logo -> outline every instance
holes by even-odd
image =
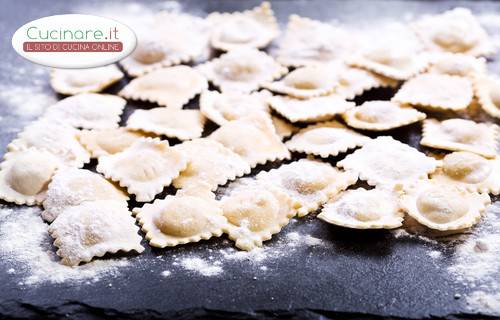
[[[134,50],[137,42],[135,34],[129,27],[115,20],[97,16],[77,14],[67,14],[46,17],[29,22],[18,29],[14,34],[12,40],[13,47],[19,55],[35,63],[57,68],[88,68],[108,65],[126,57]]]

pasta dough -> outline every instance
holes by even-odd
[[[436,170],[437,160],[431,158],[411,147],[396,140],[389,136],[381,136],[377,138],[369,141],[360,149],[349,155],[341,161],[337,163],[337,166],[346,170],[352,170],[359,173],[359,178],[366,181],[370,185],[386,188],[411,182],[420,179],[427,178],[429,174]]]
[[[122,79],[124,75],[116,65],[112,64],[107,66],[87,69],[53,69],[51,73],[50,82],[53,89],[58,93],[68,95],[73,95],[83,93],[99,92],[103,90]]]
[[[343,227],[358,229],[392,229],[400,227],[402,224],[404,214],[401,209],[398,202],[398,195],[394,192],[390,190],[374,188],[370,190],[360,188],[346,191],[338,195],[327,203],[323,208],[318,216],[318,218],[326,222]]]
[[[227,220],[224,215],[219,201],[215,201],[215,195],[211,193],[207,195],[198,195],[184,194],[181,190],[174,196],[168,196],[162,200],[156,200],[151,204],[146,204],[141,208],[135,208],[134,212],[151,246],[161,248],[174,246],[221,236],[227,225]]]
[[[499,129],[498,125],[489,123],[477,123],[473,121],[456,118],[445,120],[441,122],[434,119],[428,119],[424,121],[422,140],[420,141],[420,145],[441,149],[453,151],[466,151],[473,152],[488,158],[494,158],[497,154],[497,146],[499,135]]]
[[[51,222],[63,211],[69,207],[76,206],[86,201],[107,200],[119,201],[125,203],[129,199],[128,195],[118,188],[113,184],[100,175],[85,169],[68,168],[64,168],[57,171],[49,185],[46,197],[43,203],[44,210],[41,217],[46,221]]]
[[[211,134],[208,138],[219,142],[223,145],[242,157],[252,168],[259,164],[263,164],[269,161],[273,161],[287,159],[291,156],[289,152],[277,134],[271,120],[266,115],[256,114],[237,120],[231,121],[222,126]]]
[[[164,135],[171,138],[176,138],[180,140],[188,140],[200,137],[202,134],[205,122],[205,117],[201,114],[199,110],[181,110],[161,107],[147,110],[137,110],[127,119],[127,128],[134,130],[138,130],[159,135]]]
[[[256,90],[265,83],[271,81],[280,77],[288,72],[286,68],[274,61],[274,59],[263,52],[253,49],[237,49],[224,54],[219,57],[197,67],[215,86],[219,87],[222,92],[227,92],[231,91],[236,92],[247,93]]]
[[[314,125],[311,125],[306,128],[301,130],[288,141],[285,143],[289,150],[296,152],[303,152],[308,154],[317,155],[323,158],[326,158],[330,156],[335,156],[346,151],[363,145],[370,140],[370,138],[354,131],[335,121],[331,121]]]
[[[127,99],[146,101],[154,103],[171,108],[181,109],[187,103],[198,94],[207,89],[208,85],[207,81],[204,77],[191,67],[182,65],[168,68],[159,69],[137,78],[133,80],[119,92],[119,95]]]
[[[136,195],[136,201],[142,202],[146,202],[150,201],[176,178],[187,166],[187,159],[183,154],[169,146],[168,142],[150,138],[141,138],[135,142],[128,148],[121,152],[115,154],[100,157],[97,167],[97,171],[103,174],[107,178],[117,182],[123,187],[126,187],[129,193]]]
[[[396,103],[388,101],[367,101],[358,107],[347,110],[343,115],[343,117],[347,124],[351,127],[359,129],[377,131],[384,131],[408,125],[422,120],[426,118],[426,114],[418,111],[410,107],[404,107]]]
[[[5,161],[0,164],[0,199],[21,205],[23,204],[30,205],[41,204],[45,198],[48,184],[56,170],[61,164],[57,157],[46,151],[33,148],[29,148],[25,150],[13,153],[9,153],[5,155]]]
[[[125,128],[121,127],[120,128],[96,130],[84,130],[77,133],[77,137],[79,141],[90,153],[92,158],[97,158],[103,155],[108,155],[120,152],[127,148],[134,142],[140,138],[145,136],[143,133],[130,131]]]
[[[353,172],[343,172],[326,163],[317,160],[301,159],[301,160],[287,164],[267,172],[261,172],[257,175],[257,179],[262,180],[274,185],[287,194],[301,206],[298,209],[297,214],[300,218],[316,210],[329,199],[356,183],[358,176]]]
[[[139,229],[135,224],[135,220],[131,216],[126,205],[122,202],[109,200],[85,202],[76,206],[66,208],[49,227],[49,232],[55,240],[54,245],[58,247],[57,254],[62,258],[61,262],[66,265],[75,266],[83,262],[89,262],[95,257],[101,257],[107,253],[115,253],[119,251],[127,252],[134,251],[141,253],[145,249],[140,244],[142,238],[137,233]]]

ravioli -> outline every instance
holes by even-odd
[[[192,15],[166,12],[161,12],[154,17],[151,27],[145,26],[136,30],[138,41],[137,46],[132,54],[119,62],[130,76],[137,77],[161,68],[192,62],[204,57],[207,53],[209,48],[210,34],[209,24],[202,18],[196,17]]]
[[[286,145],[290,151],[301,152],[326,158],[330,156],[335,156],[346,151],[363,145],[368,142],[370,138],[349,129],[340,123],[335,121],[331,121],[308,126],[304,129],[301,130],[288,141],[287,140]]]
[[[322,22],[293,14],[289,18],[286,30],[282,40],[280,41],[276,56],[277,61],[287,66],[296,67],[315,65],[320,65],[333,62],[342,61],[360,48],[360,40],[356,33],[341,26]]]
[[[449,154],[444,157],[438,171],[432,175],[432,180],[441,181],[452,184],[459,184],[469,190],[484,193],[491,193],[495,195],[500,194],[500,158],[486,159],[478,154],[462,151],[460,152],[454,152]]]
[[[343,172],[322,161],[307,159],[302,159],[295,162],[283,165],[276,169],[273,169],[267,172],[261,172],[257,175],[257,179],[264,181],[277,187],[281,190],[286,193],[296,202],[300,205],[296,214],[300,217],[304,216],[316,210],[323,204],[333,197],[357,182],[357,174],[353,172]]]
[[[161,106],[165,106],[171,108],[180,109],[193,98],[198,94],[207,89],[208,85],[207,81],[201,74],[191,67],[182,65],[167,68],[157,69],[147,74],[134,79],[119,92],[119,95],[127,99],[145,101],[155,103]]]
[[[460,230],[468,228],[476,224],[480,219],[486,208],[490,203],[490,197],[485,193],[482,194],[468,191],[455,184],[441,183],[431,180],[422,180],[417,183],[412,184],[405,187],[400,202],[404,210],[413,218],[423,225],[435,230],[445,231],[452,230]]]
[[[29,124],[7,147],[7,151],[12,152],[23,151],[32,147],[38,149],[44,150],[49,152],[58,158],[64,164],[73,167],[81,167],[90,161],[90,156],[86,149],[82,147],[76,138],[78,131],[70,126],[59,121],[51,121],[47,119],[41,119]]]
[[[473,96],[472,84],[469,80],[463,77],[447,75],[448,74],[427,73],[416,76],[405,83],[391,100],[403,104],[409,104],[421,107],[438,110],[450,110],[457,111],[466,109],[471,104]]]
[[[160,107],[147,110],[136,110],[130,116],[127,121],[126,128],[133,130],[140,130],[144,132],[152,133],[158,135],[164,135],[170,138],[176,138],[180,140],[188,140],[200,137],[202,134],[204,126],[206,120],[199,110],[181,110],[177,109]]]
[[[73,95],[83,93],[92,93],[99,92],[119,81],[125,76],[116,65],[112,64],[107,66],[87,69],[53,69],[50,75],[50,86],[58,93],[66,95]]]
[[[157,139],[149,138],[141,138],[135,142],[128,148],[121,152],[110,155],[100,157],[97,167],[97,171],[103,174],[107,178],[119,183],[121,187],[126,187],[129,193],[135,195],[138,202],[149,202],[178,176],[187,166],[187,158],[183,154],[169,146],[168,142]]]
[[[328,67],[322,66],[310,66],[296,69],[288,74],[281,80],[269,83],[264,83],[262,86],[272,91],[303,99],[328,95],[335,91],[338,84],[338,77],[336,73]]]
[[[29,205],[41,204],[46,196],[47,186],[56,171],[61,164],[59,159],[47,151],[41,150],[34,148],[25,149],[27,150],[11,153],[7,153],[4,160],[0,165],[0,199],[22,205],[24,204]]]
[[[161,248],[170,247],[188,243],[197,242],[201,240],[207,240],[213,237],[220,237],[227,226],[227,220],[224,215],[219,201],[215,200],[215,194],[211,193],[207,195],[199,195],[188,193],[183,195],[183,191],[180,191],[174,196],[169,195],[163,200],[157,199],[151,204],[146,204],[141,208],[135,208],[134,212],[139,223],[146,234],[146,238],[151,246]]]
[[[423,179],[427,178],[429,174],[435,171],[437,164],[437,160],[426,155],[411,147],[396,140],[389,136],[381,136],[365,143],[362,148],[356,151],[337,163],[337,167],[343,168],[346,170],[351,170],[358,173],[360,179],[365,181],[372,186],[377,186],[385,188],[392,188],[393,186],[405,184],[419,179]]]
[[[422,120],[426,118],[426,114],[418,111],[412,107],[402,106],[400,104],[388,101],[380,101],[374,100],[365,102],[358,107],[350,109],[343,113],[343,118],[348,125],[349,126],[358,129],[374,131],[384,131],[408,125]]]
[[[426,72],[431,73],[445,74],[455,76],[473,78],[474,76],[486,73],[486,60],[483,58],[477,58],[464,54],[459,54],[444,52],[440,52],[438,53],[433,53],[430,59],[431,63]]]
[[[77,137],[79,141],[90,153],[92,158],[97,158],[103,155],[108,155],[120,152],[127,148],[134,142],[145,135],[144,133],[136,132],[125,129],[127,128],[120,127],[120,128],[93,130],[83,130],[77,133]]]
[[[223,212],[228,221],[227,232],[230,239],[234,241],[237,248],[243,250],[250,251],[258,247],[262,247],[262,242],[271,239],[272,235],[280,232],[280,231],[296,213],[292,199],[286,194],[273,186],[255,182],[249,184],[241,185],[233,189],[229,195],[223,197],[221,201]]]
[[[469,120],[456,118],[445,120],[441,122],[434,119],[427,119],[424,121],[422,138],[419,144],[429,147],[453,151],[466,151],[473,152],[488,158],[495,158],[497,154],[497,147],[499,136],[499,126],[491,123],[479,123]]]
[[[279,35],[279,27],[269,2],[262,2],[260,6],[241,12],[223,13],[215,12],[208,15],[206,19],[211,25],[211,46],[217,49],[227,51],[240,48],[261,48],[265,47],[274,39]]]
[[[135,221],[128,210],[127,206],[123,202],[110,200],[101,200],[97,201],[85,202],[76,206],[66,208],[49,227],[49,233],[55,239],[54,244],[58,248],[57,255],[61,257],[61,262],[66,265],[71,266],[75,266],[83,262],[89,262],[95,257],[101,257],[108,253],[116,253],[120,251],[126,252],[135,251],[140,254],[144,249],[140,243],[142,238],[138,233],[139,228],[135,225]]]
[[[364,32],[364,47],[356,53],[351,54],[346,60],[349,65],[365,69],[386,77],[397,80],[406,80],[423,71],[429,65],[429,60],[426,55],[422,52],[422,47],[417,37],[405,25],[398,23],[389,23]],[[385,35],[380,38],[380,34]]]
[[[369,90],[377,88],[397,87],[399,81],[379,75],[370,71],[359,68],[341,65],[338,72],[338,83],[336,87],[335,92],[346,99],[351,100]]]
[[[269,113],[269,108],[267,100],[271,95],[270,91],[264,90],[248,94],[244,93],[232,92],[220,93],[216,91],[209,91],[207,90],[202,93],[200,97],[200,111],[209,119],[218,125],[222,125],[232,120],[236,120],[256,112],[262,112]]]
[[[86,169],[64,168],[57,171],[49,185],[47,190],[46,197],[43,203],[44,210],[41,215],[45,221],[51,222],[63,211],[69,207],[76,206],[87,201],[105,200],[122,201],[126,206],[126,201],[129,200],[129,196],[113,184],[100,175]]]
[[[402,224],[404,215],[398,201],[398,194],[390,190],[377,188],[369,190],[358,188],[359,189],[348,190],[336,196],[325,205],[318,216],[318,218],[328,223],[348,228],[357,229],[392,229],[400,227]]]
[[[263,164],[269,161],[289,159],[291,155],[277,134],[271,120],[267,115],[260,114],[256,114],[237,120],[231,121],[222,126],[211,134],[208,138],[217,141],[234,152],[242,157],[252,168],[259,164]]]
[[[487,76],[477,75],[474,80],[474,89],[480,105],[483,110],[491,116],[500,119],[500,78],[493,76]]]
[[[351,102],[347,102],[344,98],[338,95],[333,94],[328,96],[316,97],[307,100],[293,98],[285,96],[274,96],[268,99],[269,105],[277,112],[292,122],[314,122],[334,119],[335,115],[340,114],[355,106],[355,103]]]
[[[125,100],[117,96],[106,94],[82,93],[64,99],[49,107],[45,113],[44,117],[50,120],[60,121],[68,124],[76,128],[91,129],[104,129],[117,128],[122,114],[126,104]]]
[[[271,120],[275,129],[277,135],[282,139],[288,138],[289,137],[300,130],[300,128],[295,126],[292,124],[280,118],[275,116],[271,116]]]
[[[423,43],[427,50],[441,52],[460,53],[475,56],[488,56],[495,52],[494,46],[490,38],[472,14],[470,10],[465,8],[456,8],[437,15],[428,15],[423,17],[412,24],[412,27]]]
[[[223,92],[235,92],[248,93],[258,89],[265,83],[271,81],[280,77],[288,72],[287,68],[280,65],[271,57],[265,53],[254,49],[235,49],[197,67],[198,70],[203,74],[216,86]]]

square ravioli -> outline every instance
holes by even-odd
[[[447,75],[448,74],[426,73],[417,76],[405,82],[392,99],[392,101],[404,104],[409,104],[422,107],[439,110],[452,110],[456,111],[465,109],[471,104],[473,96],[472,84],[470,80],[463,77]]]
[[[356,33],[341,26],[323,22],[292,14],[289,18],[285,34],[279,43],[279,47],[276,53],[276,60],[286,66],[297,67],[313,65],[319,65],[343,60],[354,52],[358,50],[360,46],[360,41],[359,37]]]
[[[458,230],[466,229],[474,225],[479,221],[487,206],[491,203],[489,195],[469,191],[453,183],[450,184],[437,182],[433,180],[421,180],[404,187],[400,202],[404,210],[413,218],[426,227],[439,231]]]
[[[107,66],[87,69],[53,69],[50,75],[50,86],[58,93],[66,95],[73,95],[83,93],[95,93],[103,90],[122,79],[124,75],[116,65],[112,64]]]
[[[366,181],[369,185],[390,188],[396,185],[401,185],[419,179],[427,178],[429,174],[435,171],[437,164],[437,160],[426,155],[411,147],[396,140],[389,136],[381,136],[364,144],[362,148],[349,155],[341,161],[337,163],[338,167],[357,172],[360,179]]]
[[[175,13],[163,11],[154,16],[152,22],[135,29],[138,40],[137,46],[131,55],[120,61],[122,66],[130,76],[135,77],[140,76],[158,69],[191,62],[206,56],[209,48],[210,34],[209,24],[202,18],[187,14]]]
[[[487,69],[486,64],[486,59],[481,57],[479,58],[463,54],[457,53],[440,52],[430,54],[430,65],[426,72],[431,73],[445,74],[454,76],[467,77],[472,78],[476,75],[480,75],[485,74]]]
[[[364,32],[364,44],[363,48],[346,59],[348,64],[352,66],[362,68],[376,73],[385,77],[397,80],[406,80],[421,72],[428,66],[429,62],[427,55],[422,52],[422,48],[418,39],[409,28],[402,24],[398,23],[389,23]],[[385,35],[380,38],[380,34]]]
[[[269,105],[273,109],[291,122],[314,122],[334,119],[335,115],[340,114],[355,106],[355,103],[346,101],[343,97],[332,93],[331,95],[306,99],[300,99],[284,96],[273,96],[268,99]]]
[[[55,156],[47,151],[34,148],[29,148],[22,151],[8,153],[4,156],[4,160],[0,165],[0,199],[22,205],[24,204],[29,205],[41,204],[46,197],[47,187],[57,169],[61,166],[60,160]]]
[[[437,171],[432,175],[432,179],[441,182],[452,184],[458,184],[470,191],[475,191],[483,193],[490,193],[496,195],[500,195],[500,158],[488,159],[474,153],[463,151],[449,153],[443,158]]]
[[[248,163],[240,156],[216,141],[207,139],[197,139],[179,144],[173,147],[175,149],[179,151],[188,158],[188,166],[178,177],[173,180],[173,185],[177,188],[190,188],[202,184],[206,184],[210,190],[215,191],[219,185],[224,185],[228,181],[244,175],[250,173],[251,169]]]
[[[460,53],[475,56],[492,55],[495,51],[493,43],[485,31],[468,8],[456,8],[437,15],[426,15],[412,24],[413,29],[419,37],[427,50],[441,52]]]
[[[345,122],[351,127],[358,129],[374,131],[384,131],[408,125],[422,120],[426,118],[426,114],[418,111],[416,109],[398,104],[394,102],[373,100],[365,102],[358,107],[347,110],[342,116]]]
[[[91,129],[107,129],[119,127],[120,117],[126,105],[126,100],[117,96],[106,94],[82,93],[64,99],[49,107],[46,111],[44,118],[60,121],[68,124],[76,128]]]
[[[133,210],[139,223],[142,227],[142,231],[146,233],[145,236],[151,246],[161,248],[170,247],[188,243],[197,242],[201,240],[207,240],[213,237],[220,237],[227,226],[227,220],[223,213],[220,202],[215,199],[215,194],[211,193],[185,192],[181,189],[175,196],[169,195],[164,199],[158,199],[150,204],[146,204],[141,208],[136,208]]]
[[[272,235],[280,232],[282,229],[296,213],[296,208],[293,201],[288,195],[272,185],[268,185],[263,182],[258,182],[254,181],[251,183],[240,184],[230,190],[229,195],[224,196],[221,200],[223,212],[228,221],[227,232],[230,239],[234,241],[237,248],[244,250],[249,251],[262,246],[263,241],[271,239]]]
[[[370,71],[341,64],[338,68],[340,69],[338,72],[338,83],[335,90],[335,93],[342,96],[346,99],[351,100],[369,90],[377,88],[383,88],[390,87],[394,88],[398,86],[399,82],[396,80],[382,76]]]
[[[323,208],[318,216],[318,218],[328,223],[343,227],[355,229],[392,229],[400,227],[402,225],[404,214],[399,203],[398,195],[395,191],[377,188],[368,190],[361,188],[349,190],[339,194],[327,203]]]
[[[92,158],[97,158],[103,155],[108,155],[120,152],[127,148],[134,142],[140,138],[145,137],[145,133],[130,131],[123,127],[118,127],[120,128],[93,130],[82,130],[77,133],[77,137],[79,141],[91,155]]]
[[[201,74],[191,67],[182,65],[173,67],[158,69],[140,77],[134,79],[119,92],[119,95],[127,99],[145,101],[155,103],[159,105],[177,109],[181,109],[186,104],[197,95],[208,88],[208,84],[206,79]]]
[[[157,139],[149,138],[141,138],[124,151],[111,155],[101,156],[96,169],[107,178],[119,183],[121,187],[126,187],[129,193],[135,195],[138,202],[149,202],[178,176],[187,166],[187,158],[183,154],[169,146],[168,142]]]
[[[212,133],[208,138],[217,141],[234,152],[242,157],[252,168],[259,164],[263,164],[269,161],[273,161],[287,159],[291,156],[286,146],[282,143],[281,138],[277,135],[271,119],[267,115],[259,114],[255,114],[238,120],[234,120],[227,123]]]
[[[281,80],[273,82],[267,82],[262,85],[265,88],[275,92],[298,98],[303,99],[327,95],[335,91],[338,84],[338,76],[331,68],[324,66],[310,66],[296,69],[289,73]]]
[[[55,239],[54,244],[58,249],[56,254],[61,257],[61,262],[66,265],[71,266],[76,266],[82,262],[89,262],[95,257],[102,257],[107,253],[111,253],[135,251],[139,253],[143,252],[144,248],[140,243],[143,238],[138,234],[139,228],[135,225],[135,221],[127,207],[123,202],[107,200],[85,202],[79,205],[66,208],[49,227],[49,233]]]
[[[358,133],[335,121],[331,121],[308,126],[301,130],[285,143],[290,151],[301,152],[326,158],[330,156],[335,156],[346,151],[363,145],[370,140],[370,138]]]
[[[260,112],[269,113],[269,108],[267,100],[271,95],[270,91],[264,90],[258,92],[246,93],[230,92],[222,93],[207,90],[201,94],[199,104],[201,112],[209,119],[220,126],[232,120],[236,120],[256,112]]]
[[[277,63],[272,57],[261,51],[243,48],[241,49],[235,49],[197,67],[198,70],[203,74],[216,86],[223,92],[236,92],[247,93],[259,89],[264,83],[275,80],[288,72],[288,69]]]
[[[478,99],[480,105],[482,109],[492,117],[500,119],[500,78],[496,76],[488,75],[489,76],[477,74],[474,78],[474,85],[475,93]]]
[[[300,128],[295,126],[287,121],[276,116],[271,116],[271,120],[275,129],[277,135],[282,139],[288,138],[289,137],[300,130]]]
[[[63,211],[68,207],[75,206],[87,201],[106,200],[122,201],[126,206],[129,197],[126,193],[100,175],[89,170],[73,168],[63,168],[58,170],[52,178],[46,193],[46,197],[43,203],[44,210],[41,215],[44,220],[48,222],[52,222]]]
[[[136,110],[130,115],[127,121],[126,127],[131,130],[137,130],[158,135],[164,135],[170,138],[176,138],[180,140],[188,140],[200,137],[202,134],[204,126],[206,120],[199,110],[185,110],[161,107],[147,110]]]
[[[78,142],[77,137],[78,130],[66,124],[59,121],[51,121],[47,119],[40,119],[25,127],[23,131],[7,146],[7,151],[12,152],[23,151],[33,147],[34,148],[48,151],[55,156],[65,165],[73,167],[83,167],[84,164],[90,162],[90,156],[87,150]]]
[[[246,10],[242,12],[222,13],[217,12],[211,13],[206,18],[207,22],[211,24],[211,45],[216,49],[227,51],[240,48],[261,48],[265,47],[274,39],[279,35],[279,26],[268,1],[260,3],[261,5],[250,10]]]
[[[300,218],[316,210],[331,198],[357,182],[358,178],[357,173],[346,171],[341,171],[322,161],[307,159],[302,159],[295,162],[283,165],[276,169],[273,169],[267,172],[261,172],[257,175],[257,179],[268,182],[289,195],[299,206],[297,214]]]
[[[466,151],[473,152],[488,158],[495,158],[497,153],[499,134],[499,126],[491,123],[479,123],[469,120],[456,118],[445,120],[441,122],[435,119],[428,119],[424,121],[422,139],[420,142],[421,145],[434,148],[455,151]]]

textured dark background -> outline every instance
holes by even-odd
[[[445,269],[452,260],[454,245],[429,244],[412,238],[395,239],[390,231],[362,231],[348,230],[325,224],[310,215],[291,224],[265,245],[274,246],[279,241],[286,241],[286,232],[295,231],[323,239],[327,245],[316,247],[299,247],[293,253],[264,263],[270,269],[264,273],[255,265],[245,261],[224,261],[224,273],[216,277],[205,277],[179,269],[167,278],[160,276],[160,272],[170,268],[175,256],[189,252],[206,258],[211,254],[209,249],[217,250],[232,245],[220,239],[164,250],[151,250],[147,245],[143,255],[132,258],[132,267],[123,268],[120,276],[91,284],[42,284],[32,287],[19,287],[17,277],[6,273],[8,267],[0,260],[0,315],[8,317],[51,317],[98,318],[110,316],[142,319],[147,317],[206,318],[210,316],[244,318],[258,317],[305,318],[313,319],[416,318],[476,319],[489,317],[485,315],[471,314],[463,300],[454,298],[454,294],[466,295],[469,289],[454,281]],[[474,12],[500,12],[500,3],[485,1],[351,1],[294,0],[271,2],[281,24],[285,23],[289,14],[294,13],[322,20],[335,19],[352,25],[387,19],[402,19],[405,15],[440,12],[456,6],[470,7]],[[48,15],[68,13],[74,9],[76,2],[64,1],[13,1],[1,0],[0,5],[0,84],[20,84],[30,79],[30,75],[12,76],[12,65],[24,66],[30,64],[16,55],[10,45],[10,37],[17,28],[28,21]],[[259,1],[183,1],[182,6],[185,11],[201,14],[205,12],[239,10],[253,7]],[[421,125],[415,125],[394,131],[389,134],[416,147],[420,138]],[[9,130],[4,126],[0,127],[0,153],[23,125],[10,123]],[[371,91],[356,101],[379,98],[390,98],[392,91]],[[0,101],[0,116],[15,121],[10,109]],[[438,265],[428,254],[429,250],[442,250],[444,257]],[[148,104],[128,103],[126,116],[136,108],[150,108]],[[90,1],[96,8],[109,2]],[[115,92],[126,82],[122,82],[107,91]],[[255,170],[268,169],[272,164]],[[329,159],[333,164],[339,159]]]

